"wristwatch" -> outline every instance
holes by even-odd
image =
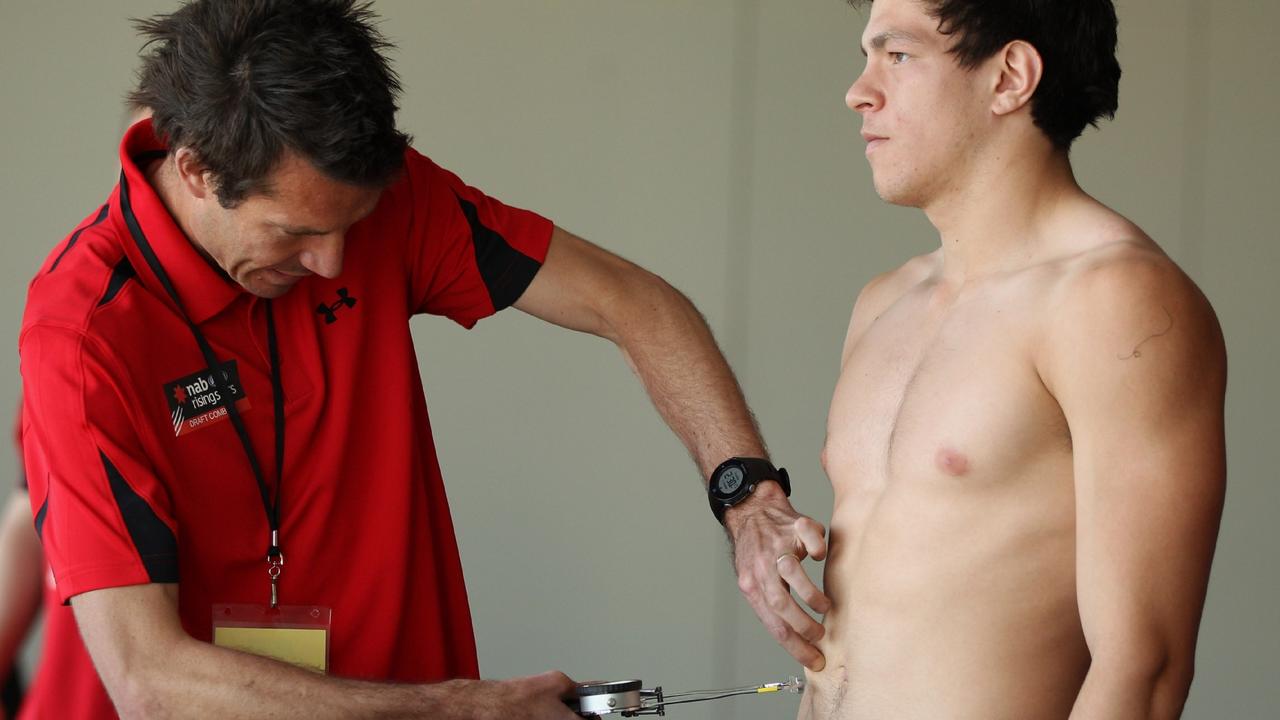
[[[788,498],[791,491],[789,477],[785,469],[775,468],[770,461],[759,458],[733,457],[720,464],[712,474],[708,484],[708,496],[711,509],[717,520],[723,525],[726,510],[746,500],[761,481],[776,481],[781,487]]]

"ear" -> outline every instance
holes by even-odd
[[[1013,113],[1029,103],[1038,86],[1043,74],[1043,60],[1034,46],[1024,41],[1016,40],[1006,45],[995,57],[999,77],[992,105],[993,112],[997,115],[1005,115]]]
[[[213,175],[203,164],[194,150],[187,147],[181,147],[175,152],[173,160],[176,174],[180,185],[192,196],[198,199],[205,199],[214,195],[215,189]]]

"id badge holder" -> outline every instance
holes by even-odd
[[[274,608],[265,605],[245,604],[214,604],[212,614],[213,644],[274,659],[322,674],[327,674],[332,610],[326,607],[281,605]]]

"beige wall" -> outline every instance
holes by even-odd
[[[738,370],[776,456],[794,471],[797,506],[823,519],[832,496],[817,461],[841,341],[853,298],[866,279],[935,243],[919,213],[882,205],[872,192],[855,119],[843,105],[843,93],[863,62],[856,47],[863,19],[838,0],[489,0],[378,1],[407,88],[402,121],[424,152],[500,198],[541,210],[566,227],[663,273],[702,307]],[[580,677],[639,677],[674,690],[777,679],[794,671],[736,595],[721,539],[698,490],[695,472],[611,347],[508,312],[468,333],[438,319],[421,319],[415,328],[432,416],[457,522],[485,674],[504,677],[556,666]],[[1276,420],[1280,383],[1274,377],[1280,260],[1276,191],[1279,50],[1271,37],[1280,20],[1276,6],[1244,0],[1119,0],[1124,77],[1120,116],[1084,138],[1073,156],[1084,185],[1150,230],[1202,286],[1220,313],[1233,363],[1228,409],[1231,484],[1187,717],[1265,717],[1279,707],[1280,596]],[[0,366],[0,413],[16,403],[16,336],[26,281],[47,251],[110,190],[115,140],[138,44],[125,19],[173,6],[168,0],[0,2],[0,129],[0,206],[10,235],[0,246],[0,336],[11,340]],[[778,718],[792,713],[795,699],[762,697],[681,711],[679,718]]]

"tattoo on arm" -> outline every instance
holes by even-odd
[[[1137,359],[1142,357],[1141,348],[1150,341],[1168,334],[1172,329],[1174,325],[1174,320],[1171,314],[1167,309],[1162,307],[1168,319],[1168,326],[1163,330],[1157,333],[1151,335],[1139,343],[1129,356],[1117,356],[1119,360]]]

